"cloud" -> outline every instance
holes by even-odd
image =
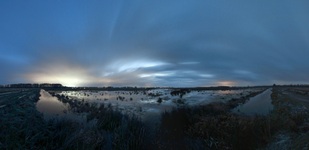
[[[128,1],[121,0],[117,1],[75,2],[67,1],[55,1],[43,2],[31,1],[24,3],[0,2],[0,17],[3,22],[0,26],[0,60],[2,71],[0,83],[21,82],[61,82],[68,85],[89,86],[121,85],[144,86],[194,86],[223,85],[220,83],[228,83],[232,85],[255,85],[279,83],[308,83],[309,65],[307,57],[309,53],[309,22],[307,18],[309,2],[305,1],[292,2],[285,0],[279,3],[267,1],[248,2],[243,0],[238,2],[214,1],[188,1],[184,0],[174,1],[144,1],[140,0]]]

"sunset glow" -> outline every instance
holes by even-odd
[[[81,1],[31,1],[17,3],[6,1],[1,1],[0,48],[0,66],[2,70],[0,76],[0,84],[31,82],[59,82],[67,86],[121,86],[125,85],[140,86],[152,85],[157,86],[178,86],[182,87],[211,86],[219,85],[226,86],[270,85],[275,83],[279,84],[292,83],[308,83],[309,65],[307,57],[309,53],[308,36],[309,38],[308,1],[286,1],[279,3],[272,1],[245,2],[241,3],[214,1],[170,1],[163,5],[161,1],[95,1],[91,2]]]

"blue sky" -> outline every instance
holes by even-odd
[[[239,0],[235,1],[211,0],[198,0],[194,1],[180,0],[165,1],[161,0],[152,1],[136,0],[129,1],[121,0],[94,0],[90,1],[80,0],[48,0],[44,1],[36,0],[12,0],[8,1],[0,1],[0,66],[2,70],[0,76],[0,84],[27,82],[35,83],[52,82],[59,82],[68,86],[188,86],[243,85],[284,84],[297,83],[308,84],[309,68],[309,2],[304,0],[292,1],[285,0],[275,1],[262,0],[258,1]]]

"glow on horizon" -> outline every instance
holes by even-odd
[[[217,81],[217,86],[232,86],[236,85],[236,83],[232,81],[219,81],[218,83]]]
[[[35,74],[33,75],[29,75],[31,81],[35,83],[59,83],[63,85],[63,86],[74,87],[83,86],[86,82],[86,80],[80,77],[75,76],[59,75],[47,75],[39,74]]]
[[[0,6],[1,10],[0,39],[0,65],[1,69],[0,84],[23,83],[37,83],[58,82],[67,86],[142,86],[146,85],[161,86],[228,86],[236,86],[284,84],[308,84],[309,69],[309,22],[308,18],[309,10],[309,1],[284,1],[280,3],[273,1],[258,1],[254,3],[246,2],[240,4],[231,2],[215,1],[189,1],[185,0],[164,2],[160,1],[94,1],[90,3],[86,1],[39,1],[30,0],[20,3],[2,0]],[[168,76],[164,73],[173,73]]]

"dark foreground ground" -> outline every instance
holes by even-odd
[[[141,122],[137,117],[124,115],[106,106],[95,107],[90,105],[85,105],[80,108],[80,111],[87,112],[87,120],[92,123],[85,124],[67,120],[55,120],[45,121],[42,114],[36,110],[35,105],[39,98],[40,89],[0,89],[0,149],[309,149],[309,89],[293,87],[274,87],[272,94],[272,102],[274,106],[274,110],[267,116],[242,116],[231,113],[231,110],[236,107],[240,103],[244,103],[250,96],[254,96],[260,93],[254,93],[246,97],[231,100],[226,103],[213,103],[203,106],[191,108],[183,107],[167,113],[162,114],[160,123],[157,125],[153,125]]]

